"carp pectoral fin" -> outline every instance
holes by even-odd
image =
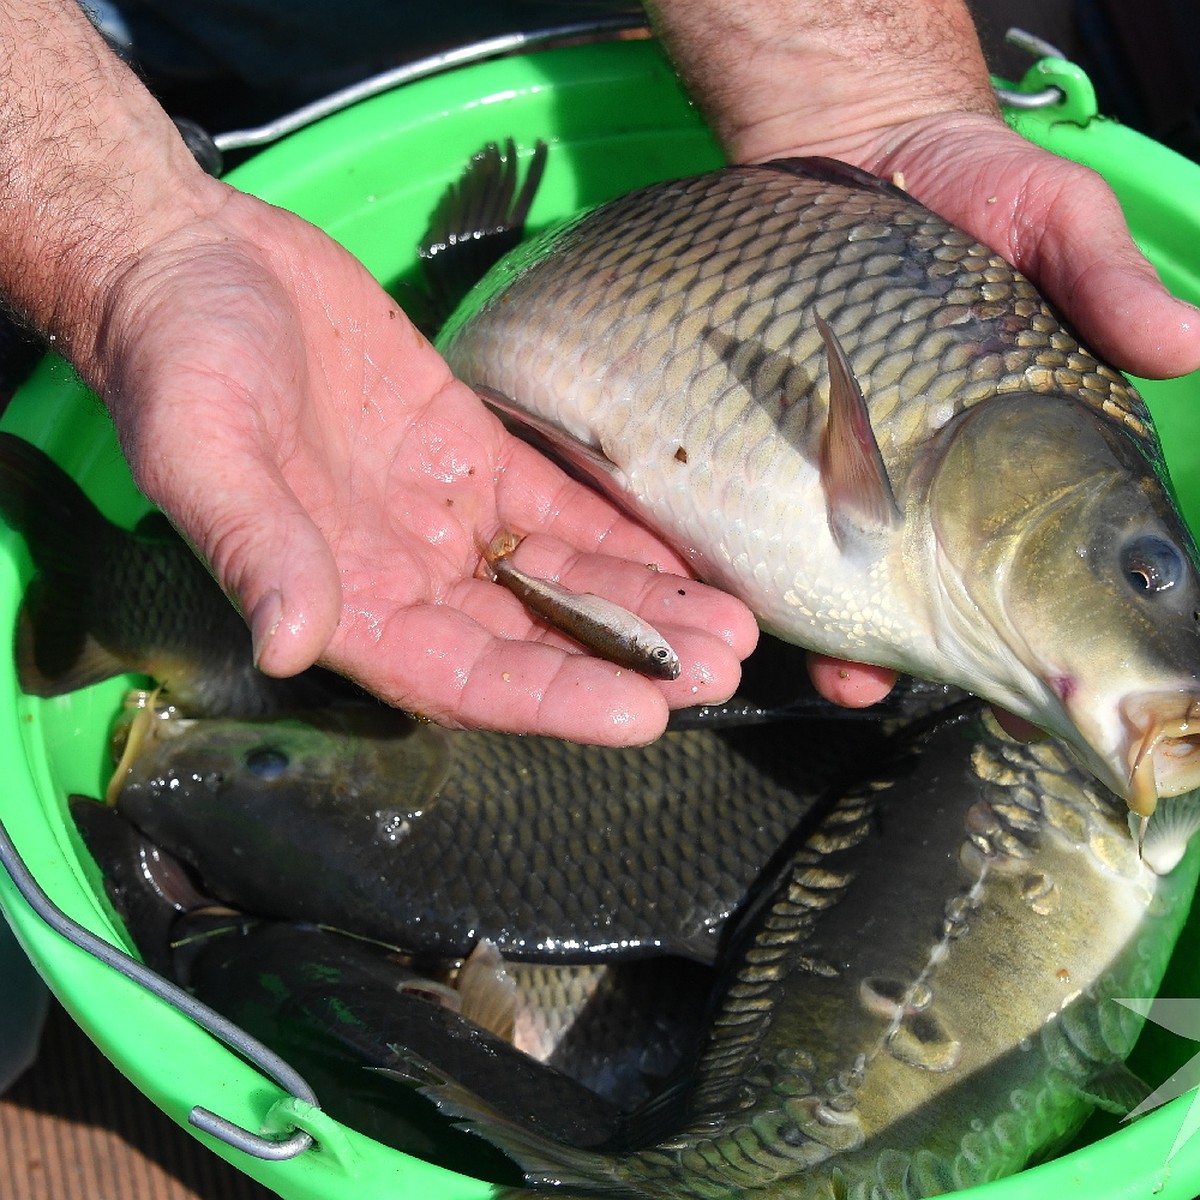
[[[806,180],[820,180],[886,196],[903,198],[915,207],[917,203],[901,187],[870,172],[842,161],[823,156],[804,156],[770,160],[759,165],[764,168],[787,173]]]
[[[595,487],[618,499],[623,490],[624,472],[598,449],[582,443],[552,423],[527,412],[506,396],[487,387],[475,387],[476,394],[501,417],[510,432],[533,446],[555,462],[574,478]]]
[[[1128,1117],[1148,1097],[1153,1089],[1123,1064],[1118,1062],[1110,1065],[1088,1078],[1085,1082],[1073,1081],[1070,1086],[1082,1099],[1104,1111],[1122,1117]]]
[[[18,680],[24,693],[46,698],[65,694],[128,672],[133,668],[112,655],[81,627],[81,607],[74,593],[44,577],[37,577],[28,588],[19,614],[15,643],[15,655]]]
[[[1129,818],[1131,833],[1138,841],[1139,855],[1155,874],[1162,876],[1170,873],[1184,857],[1192,840],[1200,830],[1200,792],[1194,791],[1160,800],[1151,818],[1141,817],[1131,811]]]
[[[826,348],[830,382],[827,420],[820,447],[820,471],[826,499],[830,530],[840,547],[857,531],[868,533],[893,527],[901,516],[871,422],[866,401],[836,334],[817,313],[813,315]]]
[[[584,1189],[591,1195],[614,1191],[628,1197],[628,1186],[618,1186],[608,1158],[602,1153],[558,1141],[509,1116],[443,1070],[407,1047],[388,1045],[397,1058],[394,1066],[370,1069],[373,1073],[414,1087],[459,1128],[474,1134],[506,1154],[526,1173],[526,1184],[569,1189],[573,1187]]]

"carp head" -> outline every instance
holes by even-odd
[[[1151,815],[1159,799],[1200,787],[1200,591],[1195,546],[1144,443],[1127,428],[1068,396],[1017,393],[979,404],[948,423],[927,493],[937,577],[928,593],[937,618],[950,632],[947,653],[1007,666],[1007,693],[977,681],[980,694],[1063,738],[1085,766],[1143,817]]]

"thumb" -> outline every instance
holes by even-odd
[[[267,675],[290,676],[311,667],[326,651],[340,620],[342,595],[338,570],[329,544],[274,463],[227,438],[220,450],[182,472],[177,470],[164,478],[154,469],[143,470],[136,457],[132,461],[134,477],[148,498],[163,510],[206,563],[251,629],[256,663]]]

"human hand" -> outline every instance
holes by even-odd
[[[248,618],[262,669],[285,676],[319,660],[391,702],[450,725],[500,728],[612,744],[641,743],[662,732],[669,708],[727,699],[758,633],[741,602],[689,579],[686,565],[656,537],[506,432],[355,260],[322,233],[286,213],[223,187],[220,201],[157,240],[107,293],[99,341],[104,349],[98,374],[136,480],[202,554]],[[655,682],[584,654],[532,618],[512,594],[477,575],[479,544],[503,526],[531,535],[517,554],[524,569],[612,599],[650,619],[680,653],[684,672],[671,683]]]
[[[71,0],[14,0],[0,23],[0,128],[7,136],[0,189],[0,293],[67,356],[109,407],[137,483],[200,552],[248,620],[262,669],[283,676],[320,661],[392,702],[440,721],[615,744],[645,743],[663,730],[669,708],[727,699],[758,636],[752,616],[741,602],[690,580],[684,563],[655,537],[511,436],[443,361],[357,261],[319,230],[201,173],[166,114]],[[514,556],[520,566],[613,599],[650,620],[679,652],[684,670],[674,682],[653,681],[585,654],[533,620],[512,594],[476,575],[479,550],[502,526],[530,536]]]

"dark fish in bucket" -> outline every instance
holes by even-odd
[[[456,374],[678,547],[701,578],[745,599],[765,629],[808,648],[962,686],[1061,737],[1091,772],[1144,816],[1159,800],[1199,786],[1200,596],[1195,547],[1170,495],[1160,447],[1147,408],[1128,380],[1083,348],[1032,286],[1004,260],[888,183],[832,159],[795,159],[723,170],[643,188],[536,236],[500,261],[451,316],[436,343]]]
[[[349,692],[349,685],[318,669],[290,679],[276,679],[256,670],[248,626],[198,558],[161,515],[153,513],[133,532],[106,519],[73,479],[37,447],[11,434],[0,432],[0,517],[24,537],[37,572],[25,594],[16,639],[18,679],[26,693],[52,697],[128,672],[146,674],[168,689],[174,701],[196,715],[254,714],[325,702],[333,694]]]
[[[448,731],[380,706],[344,705],[289,719],[158,721],[112,789],[118,809],[161,846],[193,866],[215,896],[260,915],[314,921],[440,958],[461,957],[486,938],[510,961],[610,962],[669,953],[708,963],[716,960],[725,923],[822,794],[886,743],[878,722],[792,721],[716,732],[703,728],[669,732],[650,746],[625,749],[584,746],[549,738]],[[802,763],[795,761],[798,739],[809,748]]]
[[[1097,1104],[1125,1116],[1149,1090],[1123,1067],[1143,1020],[1117,998],[1154,996],[1189,908],[1200,864],[1191,826],[1157,822],[1200,804],[1193,794],[1151,820],[1145,860],[1130,839],[1125,805],[1073,764],[1059,741],[1020,745],[975,710],[941,719],[871,783],[851,788],[833,806],[780,874],[778,886],[741,917],[730,946],[727,978],[693,1077],[626,1120],[624,1149],[576,1148],[538,1136],[489,1107],[455,1081],[414,1059],[395,1069],[419,1081],[449,1116],[511,1154],[526,1170],[526,1186],[559,1196],[792,1200],[915,1200],[1003,1177],[1061,1146]]]

